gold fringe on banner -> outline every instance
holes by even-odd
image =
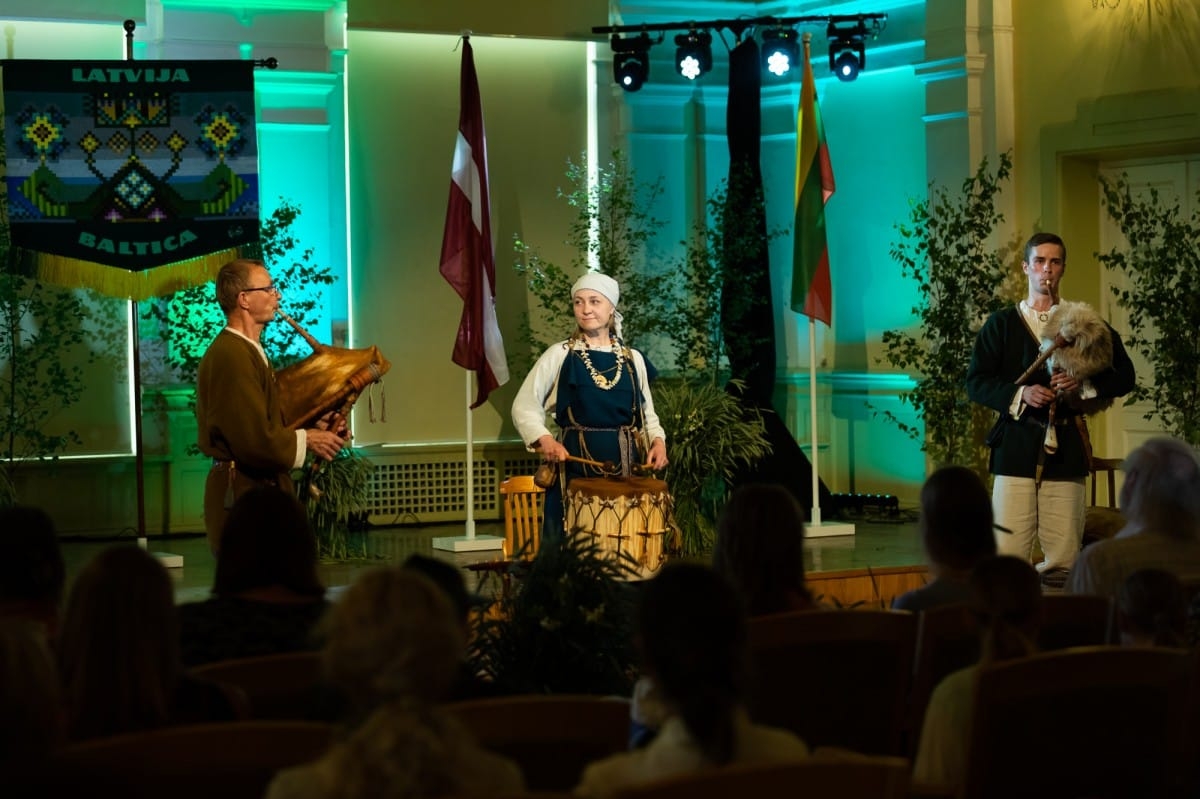
[[[41,281],[71,288],[88,288],[110,297],[131,299],[137,301],[168,294],[212,281],[223,264],[239,257],[239,249],[232,248],[196,258],[134,272],[107,265],[46,253],[27,251],[22,252],[22,272]]]

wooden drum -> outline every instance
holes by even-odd
[[[620,561],[631,573],[630,577],[649,578],[665,563],[668,536],[675,528],[673,516],[673,501],[663,480],[644,477],[623,477],[619,478],[575,478],[568,484],[566,502],[566,529],[572,534],[591,535],[605,554]]]

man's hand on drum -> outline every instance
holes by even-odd
[[[542,454],[543,459],[549,462],[557,463],[564,462],[568,459],[568,453],[565,447],[551,435],[547,434],[538,439],[538,447]]]
[[[648,453],[647,462],[651,469],[657,470],[664,468],[668,463],[665,444],[663,438],[655,438],[651,445]]]

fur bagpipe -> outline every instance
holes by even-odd
[[[1046,323],[1042,335],[1042,348],[1039,356],[1015,383],[1025,385],[1037,371],[1045,366],[1052,372],[1059,368],[1081,382],[1113,365],[1113,342],[1110,328],[1092,307],[1082,302],[1062,302]],[[1072,408],[1085,415],[1091,415],[1111,407],[1114,402],[1113,398],[1095,397],[1084,399],[1075,393],[1060,395],[1060,399]]]
[[[304,359],[279,371],[276,376],[284,418],[292,429],[306,427],[331,410],[346,418],[363,390],[380,381],[390,368],[390,364],[375,345],[364,349],[339,348],[321,344],[292,318],[280,311],[281,318],[292,326],[313,349],[313,353]],[[385,406],[380,413],[386,418]],[[375,416],[371,407],[371,422]]]

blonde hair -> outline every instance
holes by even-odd
[[[465,635],[446,594],[429,578],[413,570],[400,567],[380,567],[363,573],[342,595],[322,621],[319,629],[324,638],[323,664],[327,678],[345,693],[359,715],[387,702],[410,699],[420,703],[433,703],[445,696],[455,681],[465,650]]]
[[[77,576],[68,601],[58,641],[59,663],[68,713],[69,737],[79,739],[157,727],[168,723],[173,692],[182,670],[179,652],[179,631],[173,591],[166,569],[152,555],[133,545],[118,545],[100,552]]]

